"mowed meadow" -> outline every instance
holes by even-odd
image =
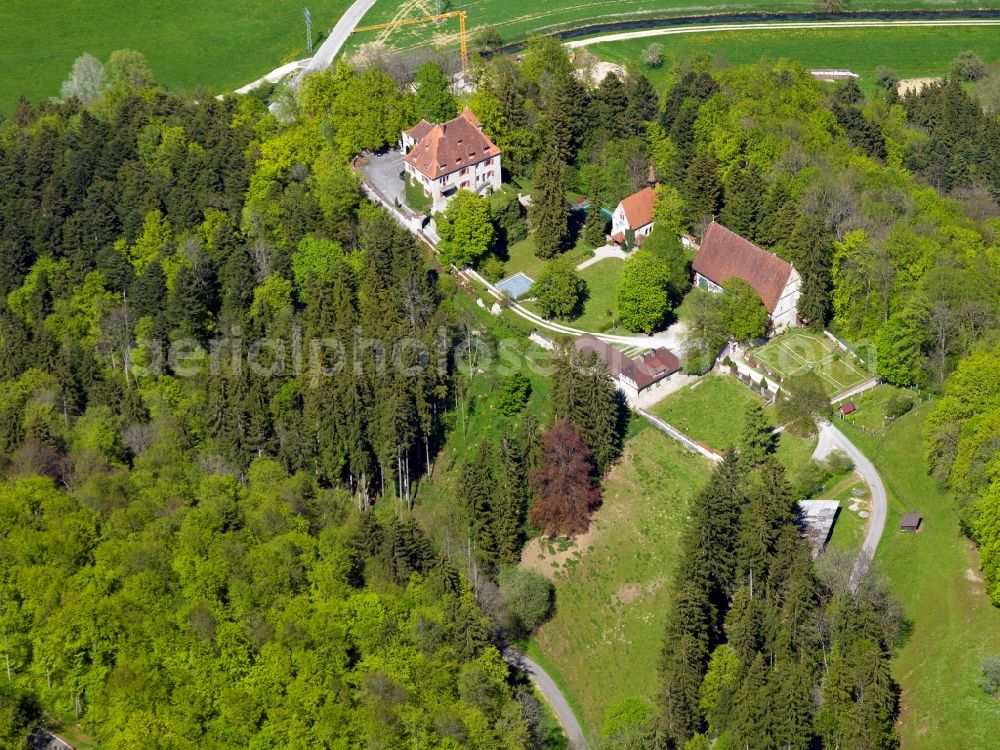
[[[695,54],[705,54],[718,61],[738,65],[785,58],[809,68],[845,68],[859,74],[861,87],[869,92],[875,88],[875,72],[881,66],[892,68],[902,78],[939,76],[948,74],[952,61],[960,51],[973,50],[988,64],[1000,60],[1000,27],[890,27],[880,28],[753,30],[668,35],[589,45],[588,49],[603,60],[624,65],[639,63],[646,48],[654,42],[663,46],[664,65],[656,69],[641,64],[641,71],[660,89],[665,85],[673,62],[682,60]]]
[[[33,101],[59,95],[60,84],[67,76],[74,60],[86,51],[105,61],[112,51],[128,47],[146,54],[157,81],[175,89],[191,89],[202,86],[220,90],[234,89],[256,79],[280,65],[307,56],[303,5],[308,5],[312,14],[314,40],[325,36],[349,5],[351,0],[313,0],[307,4],[287,0],[242,0],[238,3],[215,0],[144,0],[137,2],[110,0],[39,2],[35,0],[3,0],[0,7],[0,113],[8,113],[21,94]]]

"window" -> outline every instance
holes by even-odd
[[[459,172],[459,176],[464,176],[468,173],[468,169],[467,167],[463,167]]]

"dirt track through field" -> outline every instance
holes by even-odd
[[[680,34],[691,34],[738,31],[762,31],[814,29],[924,27],[983,26],[1000,26],[1000,19],[939,19],[935,20],[862,20],[840,21],[776,22],[750,23],[712,24],[639,30],[612,33],[565,42],[568,48],[578,48],[602,43]]]

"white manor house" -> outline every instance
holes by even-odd
[[[458,117],[441,124],[432,124],[424,120],[401,134],[404,153],[404,170],[432,199],[432,210],[436,212],[444,209],[451,196],[461,188],[479,194],[488,193],[501,187],[501,150],[482,132],[482,125],[471,111],[466,107]]]

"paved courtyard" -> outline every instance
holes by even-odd
[[[391,150],[383,154],[365,154],[366,163],[360,170],[372,185],[391,203],[402,205],[405,200],[404,196],[403,167],[403,154],[397,150]]]

